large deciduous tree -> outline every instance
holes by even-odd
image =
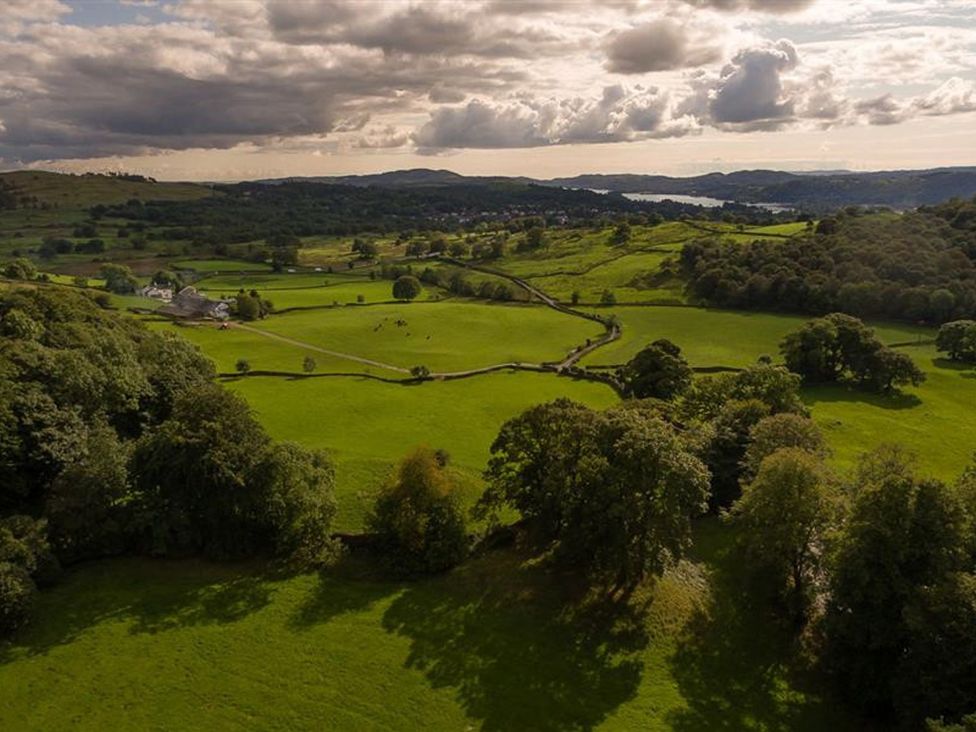
[[[796,621],[804,619],[810,599],[810,588],[819,573],[825,535],[836,519],[839,502],[834,486],[817,456],[799,447],[785,447],[777,450],[763,459],[752,482],[745,486],[741,497],[732,507],[731,515],[739,528],[738,542],[748,567],[767,587],[772,595],[785,600]]]
[[[506,423],[492,446],[492,455],[485,475],[490,484],[478,506],[483,513],[492,514],[507,506],[519,512],[542,545],[551,547],[556,561],[583,568],[592,576],[618,587],[631,587],[649,573],[658,573],[686,550],[690,542],[690,519],[705,510],[708,491],[708,469],[690,450],[684,438],[668,423],[648,410],[622,408],[601,413],[564,399],[531,409]]]
[[[691,383],[692,371],[686,360],[682,357],[680,348],[667,339],[659,339],[637,353],[629,362],[619,369],[618,376],[626,395],[637,398],[655,398],[669,400],[686,390]]]

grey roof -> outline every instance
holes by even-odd
[[[210,317],[225,317],[227,308],[224,302],[211,300],[198,292],[191,286],[187,286],[174,296],[171,302],[158,309],[158,313],[175,317],[197,318]]]

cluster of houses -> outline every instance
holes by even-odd
[[[212,300],[191,286],[185,287],[174,295],[171,289],[157,287],[150,285],[141,291],[142,296],[163,300],[166,304],[158,309],[157,313],[173,317],[194,319],[209,318],[221,320],[226,320],[230,315],[230,301],[222,300]]]

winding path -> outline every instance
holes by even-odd
[[[575,368],[580,359],[621,336],[621,326],[614,320],[578,310],[563,304],[526,280],[503,271],[442,256],[438,260],[508,280],[528,293],[546,306],[563,314],[599,323],[604,326],[606,332],[602,337],[575,348],[562,360],[555,362],[534,363],[528,362],[505,362],[467,370],[448,372],[431,372],[427,378],[438,380],[448,380],[464,378],[508,369],[563,374],[607,384],[616,390],[620,390],[614,379],[604,374],[587,373]],[[274,333],[239,322],[231,326],[274,340],[307,350],[358,363],[412,376],[410,369],[355,355],[323,348],[303,341]]]
[[[405,368],[366,358],[322,348],[311,344],[240,323],[236,323],[231,327],[240,329],[305,349],[339,358],[344,359],[401,373],[410,374],[410,370]]]
[[[578,310],[563,304],[526,280],[503,271],[448,257],[440,257],[440,260],[458,266],[505,279],[520,287],[551,309],[564,314],[602,324],[606,330],[603,337],[575,349],[564,359],[555,365],[555,371],[561,372],[574,366],[580,359],[601,347],[620,338],[621,334],[620,325],[614,320]]]

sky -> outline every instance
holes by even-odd
[[[337,175],[419,167],[450,169],[464,174],[550,177],[589,173],[695,174],[749,168],[792,170],[871,170],[976,165],[976,0],[248,0],[0,0],[0,169],[39,168],[76,172],[125,170],[167,180],[233,180],[300,175]]]

